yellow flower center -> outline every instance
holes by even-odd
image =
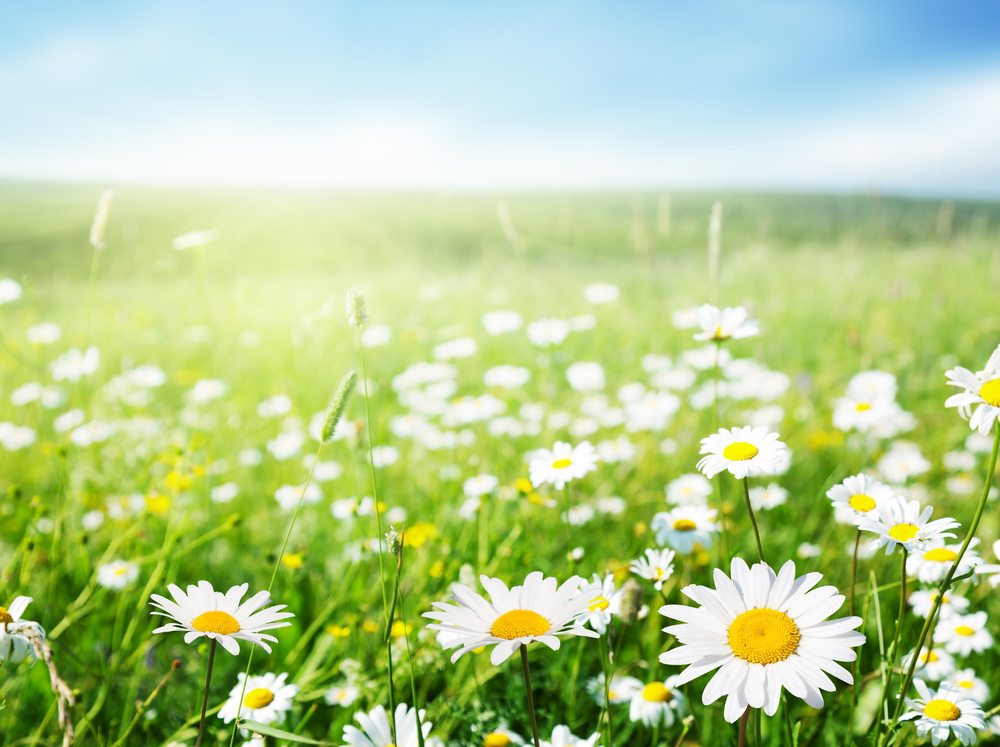
[[[646,700],[652,702],[658,702],[662,703],[671,701],[673,697],[672,691],[661,682],[654,682],[645,686],[642,692],[642,697]]]
[[[894,526],[889,532],[889,536],[900,542],[906,542],[914,538],[920,529],[912,524],[903,523]]]
[[[240,626],[237,620],[228,613],[220,611],[208,611],[200,615],[193,620],[191,625],[195,630],[205,633],[214,633],[224,635],[230,635],[236,633],[240,630]]]
[[[654,570],[656,575],[654,580],[659,580],[663,577],[664,573],[664,570],[660,568],[655,568]]]
[[[269,690],[265,688],[257,688],[248,692],[244,699],[244,706],[250,709],[254,710],[263,708],[270,704],[274,699],[274,694]]]
[[[872,409],[872,406],[868,403],[863,402],[859,402],[856,406],[856,412],[862,412],[867,411]]]
[[[924,709],[924,714],[930,718],[941,721],[953,721],[958,719],[961,715],[959,708],[953,703],[949,701],[941,699],[935,699],[928,702]]]
[[[728,642],[736,656],[751,663],[767,664],[782,661],[796,652],[800,639],[799,629],[793,620],[784,613],[770,608],[751,609],[737,616],[730,625],[728,631]]]
[[[5,624],[14,622],[14,618],[10,614],[6,608],[0,606],[0,624]]]
[[[944,548],[937,548],[924,553],[924,559],[929,561],[946,562],[954,561],[957,557],[957,553],[951,550]]]
[[[497,733],[490,733],[484,738],[483,747],[509,747],[512,743],[511,739],[506,735]]]
[[[717,340],[721,340],[728,339],[728,335],[723,334],[723,329],[721,325],[718,325],[713,335],[713,339]]]
[[[694,521],[687,519],[679,519],[674,522],[673,528],[675,531],[686,532],[695,530],[698,527]]]
[[[921,656],[920,660],[925,663],[932,663],[939,660],[939,656],[932,651],[929,651],[928,653]]]
[[[966,689],[971,689],[974,687],[974,683],[972,681],[966,680],[958,683],[959,687]]]
[[[572,460],[567,458],[563,458],[553,462],[552,467],[555,469],[563,469],[568,467],[572,464]]]
[[[745,461],[751,459],[757,455],[759,451],[754,445],[744,442],[735,442],[725,447],[723,451],[723,457],[728,460],[733,461]]]
[[[490,633],[495,637],[507,640],[513,640],[518,638],[543,635],[551,630],[551,626],[548,620],[536,612],[529,610],[512,610],[499,616],[491,627]]]
[[[120,576],[126,574],[127,570],[127,567],[119,567],[114,570],[114,575],[116,576]]]
[[[609,606],[609,602],[604,596],[598,596],[592,600],[588,606],[588,610],[592,612],[600,610],[606,610]]]
[[[996,378],[985,383],[980,389],[979,396],[988,404],[994,407],[1000,407],[1000,378]]]
[[[854,509],[861,512],[867,512],[875,508],[876,502],[869,496],[862,494],[856,494],[850,498],[849,505]]]
[[[955,632],[959,635],[970,637],[974,635],[975,631],[971,627],[965,626],[959,626],[955,628]]]

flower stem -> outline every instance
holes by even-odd
[[[607,718],[607,747],[612,747],[613,743],[610,704],[610,679],[612,674],[609,670],[609,662],[603,636],[599,636],[599,641],[602,670],[604,677],[604,702],[602,708],[601,715]],[[598,722],[598,730],[600,727],[600,716]]]
[[[202,741],[206,718],[207,704],[209,696],[209,691],[217,643],[217,639],[213,638],[211,641],[206,676],[206,681],[200,723],[195,747],[199,747]]]
[[[750,714],[750,708],[748,707],[741,716],[739,722],[738,743],[738,747],[746,747],[746,734],[749,716]]]
[[[533,699],[527,650],[525,645],[521,644],[520,649],[523,671],[524,680],[526,689],[528,706],[533,736],[535,747],[540,747],[540,742],[538,733],[536,717]]]
[[[747,509],[752,525],[756,541],[759,557],[761,563],[765,562],[759,531],[755,516],[753,511],[749,493],[748,479],[745,476],[742,481],[745,501]]]
[[[849,617],[855,617],[855,591],[857,574],[858,556],[862,530],[858,527],[853,555],[850,587],[849,606]],[[852,685],[852,694],[850,710],[849,729],[853,729],[854,717],[857,701],[859,688],[856,682]],[[852,672],[852,679],[857,680],[858,657],[854,659],[851,666]]]
[[[567,536],[567,547],[572,550],[572,528],[570,522],[570,488],[568,482],[564,484],[564,497],[565,517]]]
[[[901,630],[904,620],[906,596],[906,562],[908,554],[905,548],[901,546],[900,595],[900,605],[892,650],[892,661],[888,671],[885,687],[882,696],[882,702],[888,704],[889,693],[893,674],[899,658],[899,646]],[[876,730],[876,745],[878,742],[878,737],[881,727]]]
[[[903,708],[905,697],[912,682],[919,655],[931,628],[931,623],[939,611],[946,593],[950,587],[955,574],[960,565],[964,555],[974,537],[983,514],[993,481],[1000,445],[1000,422],[998,424],[986,480],[977,509],[964,542],[951,567],[940,585],[932,608],[926,620],[914,650],[914,655],[903,681],[892,721],[887,732],[886,739],[887,741],[896,727]]]

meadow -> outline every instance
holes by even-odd
[[[612,614],[603,639],[568,635],[557,652],[535,642],[528,648],[539,735],[553,745],[736,745],[740,726],[725,717],[722,700],[702,705],[709,674],[672,687],[682,668],[657,659],[679,645],[659,607],[694,603],[680,592],[688,583],[714,587],[713,570],[730,572],[729,557],[757,563],[758,552],[740,481],[723,471],[703,500],[719,513],[709,541],[682,552],[657,531],[673,481],[699,472],[701,440],[722,427],[767,426],[791,452],[776,474],[751,477],[762,549],[775,572],[788,560],[849,596],[856,528],[837,522],[827,491],[860,471],[960,524],[955,542],[964,539],[986,480],[994,431],[983,441],[945,400],[958,391],[944,377],[956,365],[979,372],[1000,342],[1000,204],[845,195],[722,194],[402,195],[122,187],[116,191],[104,249],[87,242],[101,188],[0,182],[0,277],[15,280],[23,292],[0,306],[1,606],[31,596],[24,618],[44,628],[60,677],[73,689],[75,745],[193,745],[197,739],[210,643],[157,629],[150,596],[206,580],[221,592],[246,582],[251,595],[271,586],[271,599],[294,613],[268,653],[244,640],[235,656],[220,648],[214,658],[203,745],[230,745],[235,729],[218,716],[253,654],[250,675],[285,674],[298,691],[271,725],[313,743],[340,745],[356,713],[400,702],[426,710],[430,745],[503,747],[533,740],[519,656],[497,665],[479,648],[453,662],[423,615],[461,583],[484,595],[480,573],[517,586],[533,570],[558,579],[612,577],[607,609],[619,614],[628,579],[630,615]],[[900,643],[893,649],[900,603],[900,553],[860,552],[853,596],[866,642],[858,648],[856,689],[837,681],[820,710],[788,695],[776,715],[751,718],[749,739],[772,745],[871,745],[882,712],[891,718],[905,657],[922,631],[912,594],[934,586],[909,572]],[[0,669],[2,747],[64,743],[47,665],[4,661]],[[834,427],[833,410],[856,374],[875,369],[895,376],[901,418],[883,430]],[[596,446],[596,469],[560,488],[530,481],[529,462],[558,441]],[[747,309],[760,334],[715,344],[695,341],[690,311],[706,303]],[[668,683],[653,701],[656,726],[633,718],[629,698],[612,696],[606,719],[596,678],[608,670],[640,699],[650,683]],[[985,713],[1000,703],[997,644],[954,658],[954,671],[971,669],[986,688]],[[350,369],[362,370],[360,338],[365,340],[362,375],[332,441],[318,441],[330,396]],[[994,632],[1000,605],[986,573],[955,587]],[[629,567],[649,549],[678,550],[659,590]],[[996,498],[987,502],[972,550],[992,565],[1000,519]],[[381,577],[392,599],[397,558],[378,539],[391,527],[404,532],[398,601],[388,626]],[[717,273],[708,260],[709,217],[716,199],[723,205]],[[345,320],[345,294],[353,287],[365,296],[367,323],[358,330]],[[175,240],[193,231],[214,231],[207,243],[175,249]],[[895,744],[931,743],[902,721]],[[882,706],[882,683],[895,662],[898,669]],[[265,744],[294,744],[290,737],[267,736]]]

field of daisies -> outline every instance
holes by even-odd
[[[589,197],[515,200],[285,195],[69,190],[1,185],[9,211],[0,218],[0,745],[474,747],[971,744],[999,739],[1000,502],[994,476],[1000,437],[1000,245],[993,206],[784,197],[731,199]]]

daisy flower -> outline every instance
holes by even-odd
[[[99,566],[97,572],[97,581],[101,586],[117,590],[122,590],[130,583],[136,580],[139,574],[139,568],[137,564],[120,560],[115,560],[110,563]]]
[[[771,509],[785,503],[788,495],[788,491],[777,484],[772,482],[766,487],[758,486],[750,489],[749,493],[752,507],[755,511]]]
[[[911,605],[915,614],[926,619],[930,612],[938,596],[937,590],[921,590],[910,593],[906,602]],[[965,598],[953,593],[947,593],[942,601],[938,615],[940,620],[944,620],[955,614],[963,614],[969,606],[969,601]]]
[[[635,693],[642,690],[644,684],[635,677],[625,676],[612,676],[608,693],[610,704],[619,704],[630,701]],[[594,699],[597,705],[604,706],[604,674],[602,673],[589,679],[586,684],[587,691]]]
[[[982,653],[993,646],[993,637],[986,627],[987,614],[984,610],[968,615],[962,615],[956,614],[938,623],[933,636],[934,642],[944,644],[945,651],[962,656],[968,656],[973,652]]]
[[[984,703],[989,699],[990,693],[989,686],[981,679],[976,676],[974,670],[970,669],[963,669],[955,672],[947,678],[946,682],[954,685],[965,692],[965,696],[979,703]]]
[[[855,524],[871,512],[882,502],[887,501],[894,496],[892,489],[874,478],[861,473],[847,478],[841,483],[831,488],[826,494],[835,509],[835,520],[839,523],[848,524]]]
[[[878,429],[896,418],[899,408],[894,401],[875,398],[867,398],[857,399],[850,397],[843,397],[835,400],[832,421],[834,427],[844,432],[855,430],[864,433]]]
[[[497,728],[487,733],[482,742],[483,747],[510,747],[510,745],[523,745],[524,741],[523,737],[509,729],[504,721]]]
[[[582,582],[574,598],[584,596],[591,600],[578,619],[582,624],[590,623],[591,628],[603,636],[612,620],[613,615],[620,614],[622,595],[621,589],[616,591],[613,574],[608,574],[602,581],[598,574],[594,574],[592,582]]]
[[[957,407],[960,415],[969,422],[970,427],[983,435],[989,434],[994,423],[1000,415],[1000,345],[991,354],[984,370],[976,374],[960,366],[947,372],[948,384],[964,389],[966,391],[950,396],[945,403],[945,407]],[[977,406],[975,412],[971,412],[972,406]]]
[[[974,729],[985,729],[984,713],[977,703],[966,695],[963,690],[949,683],[944,683],[935,691],[931,691],[921,679],[915,679],[913,683],[920,697],[914,699],[906,698],[906,704],[912,709],[901,716],[900,720],[914,720],[918,737],[930,735],[934,746],[946,740],[953,734],[964,745],[974,744],[977,740]]]
[[[557,725],[553,730],[551,741],[541,740],[540,743],[541,747],[594,747],[600,738],[600,734],[596,733],[585,739],[573,735],[568,726],[562,725]]]
[[[959,523],[950,518],[929,521],[934,509],[929,506],[921,510],[919,501],[908,501],[895,495],[892,499],[883,502],[858,521],[858,528],[879,535],[870,544],[871,551],[886,546],[886,555],[892,555],[897,545],[912,553],[922,550],[929,544],[955,535],[944,530],[959,527]]]
[[[360,691],[357,687],[349,685],[331,687],[325,691],[323,696],[327,705],[347,707],[351,705],[357,700],[360,695]]]
[[[286,712],[292,709],[292,701],[299,691],[299,686],[294,684],[286,684],[287,672],[277,675],[270,673],[260,676],[251,676],[248,681],[244,672],[238,673],[238,682],[230,692],[230,696],[217,714],[228,724],[238,717],[264,724],[276,724],[282,721]],[[242,710],[239,704],[242,696]]]
[[[538,449],[529,463],[529,476],[534,488],[546,483],[552,483],[557,490],[562,489],[570,480],[583,477],[588,473],[597,469],[598,457],[594,448],[587,440],[574,447],[567,442],[557,441],[551,451],[547,449]]]
[[[956,664],[951,654],[941,648],[930,648],[924,647],[914,673],[921,678],[930,681],[940,681],[952,675],[956,670]],[[901,667],[903,671],[908,671],[915,652],[911,650],[903,659]]]
[[[857,655],[850,649],[863,644],[866,638],[855,630],[863,621],[859,616],[826,621],[842,605],[845,599],[832,585],[813,589],[823,576],[815,572],[796,578],[794,561],[785,562],[777,575],[763,562],[750,567],[740,558],[732,559],[731,578],[718,568],[714,573],[716,589],[695,585],[685,587],[683,593],[702,606],[665,605],[658,611],[665,616],[682,622],[663,629],[682,644],[660,655],[660,662],[670,665],[689,665],[673,682],[678,686],[719,668],[704,690],[703,703],[707,706],[725,694],[724,717],[731,723],[739,719],[748,707],[763,708],[767,716],[775,715],[783,687],[815,709],[824,706],[821,690],[835,690],[828,673],[848,684],[853,684],[852,674],[836,661],[854,661]]]
[[[683,555],[689,555],[698,547],[706,549],[712,546],[713,534],[719,530],[716,521],[717,510],[698,505],[677,506],[669,511],[655,514],[650,526],[656,534],[656,541],[662,545],[667,544]]]
[[[672,480],[665,488],[667,504],[683,505],[692,504],[705,505],[713,489],[711,483],[702,475],[698,473],[689,473]]]
[[[560,646],[559,635],[576,635],[588,637],[599,637],[597,633],[583,628],[579,618],[595,599],[586,595],[574,597],[582,581],[575,575],[559,586],[556,579],[536,571],[528,574],[523,585],[509,589],[502,580],[482,575],[479,580],[490,596],[491,603],[464,584],[454,584],[452,598],[458,606],[442,602],[432,603],[437,609],[422,615],[439,621],[426,627],[450,634],[450,640],[442,645],[446,648],[460,648],[452,657],[452,663],[472,649],[495,644],[490,661],[496,666],[503,662],[521,646],[538,641],[557,651]]]
[[[668,728],[673,725],[676,717],[683,717],[687,710],[686,698],[676,685],[677,676],[673,676],[664,681],[655,681],[646,685],[640,690],[634,693],[630,702],[630,720],[634,722],[641,721],[648,727],[662,725]]]
[[[30,630],[44,637],[44,631],[37,623],[25,620],[21,617],[33,599],[25,596],[18,596],[10,604],[8,608],[0,607],[0,663],[5,662],[12,664],[18,663],[30,656],[33,660],[37,658],[29,640],[22,632],[26,630]]]
[[[846,389],[846,395],[854,399],[867,400],[877,399],[890,401],[895,399],[897,391],[897,384],[896,377],[891,373],[875,370],[860,372],[852,377]]]
[[[698,463],[698,468],[710,479],[720,472],[727,470],[738,479],[765,473],[775,473],[786,445],[778,440],[778,433],[769,433],[767,427],[753,428],[748,426],[742,428],[724,429],[702,440],[701,454],[707,454]]]
[[[697,341],[722,341],[730,339],[738,339],[759,334],[758,324],[756,320],[749,320],[747,310],[742,306],[731,308],[720,309],[710,304],[705,304],[696,310],[697,325],[701,327],[702,332],[694,334],[693,339]]]
[[[644,552],[646,557],[631,561],[630,570],[641,577],[654,583],[654,588],[658,591],[662,590],[663,583],[672,575],[675,551],[667,549],[662,550],[648,549]]]
[[[349,724],[344,726],[343,740],[352,747],[418,747],[419,743],[417,728],[417,710],[408,708],[405,703],[399,703],[396,708],[394,721],[396,732],[396,741],[394,742],[387,714],[382,705],[376,706],[370,713],[359,712],[354,715],[361,729]],[[419,714],[422,732],[426,741],[433,724],[424,720],[424,711],[420,709]]]
[[[172,583],[167,587],[174,601],[155,594],[151,595],[152,605],[159,609],[151,614],[169,617],[175,621],[153,630],[154,634],[166,632],[185,632],[185,644],[203,636],[216,640],[230,653],[236,656],[239,652],[239,639],[261,646],[270,654],[271,650],[265,640],[275,642],[276,638],[261,631],[292,625],[285,620],[295,616],[290,612],[282,612],[287,605],[279,605],[261,610],[271,599],[268,591],[260,591],[242,604],[240,603],[248,588],[246,583],[232,588],[226,593],[215,591],[209,581],[201,581],[197,586],[188,585],[186,593]]]
[[[917,577],[920,582],[927,584],[932,584],[941,581],[954,563],[961,548],[961,544],[946,545],[942,539],[934,542],[929,542],[923,550],[908,557],[906,567],[907,575]],[[973,548],[980,542],[977,538],[973,538],[955,573],[956,577],[962,575],[982,564],[983,560]]]

